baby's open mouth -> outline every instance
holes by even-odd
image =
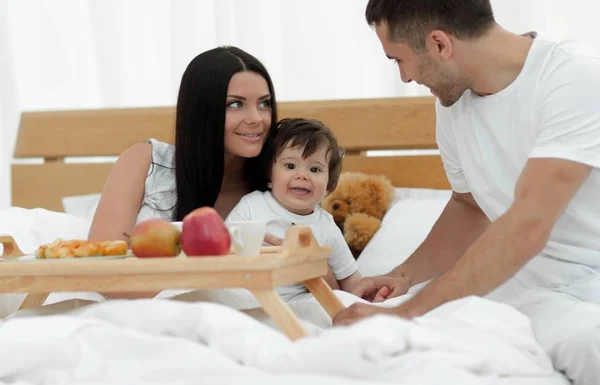
[[[303,188],[290,188],[290,191],[295,194],[298,195],[306,195],[311,193],[311,190]]]

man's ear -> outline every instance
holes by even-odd
[[[449,60],[453,53],[453,45],[451,37],[446,33],[440,30],[434,30],[427,36],[426,43],[432,53],[436,56],[438,56],[445,60]]]

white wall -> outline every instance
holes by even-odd
[[[233,44],[249,51],[263,61],[273,76],[279,100],[293,100],[376,97],[428,94],[427,90],[413,84],[400,83],[395,65],[385,58],[374,33],[364,21],[364,10],[367,0],[137,0],[0,0],[0,209],[10,205],[9,168],[20,111],[36,110],[171,105],[175,103],[180,77],[186,65],[197,54],[216,45]],[[595,19],[600,7],[594,0],[492,0],[498,21],[509,29],[518,32],[541,28],[562,36],[578,37],[597,46],[598,24]]]

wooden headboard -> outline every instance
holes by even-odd
[[[100,192],[114,163],[82,163],[80,158],[77,163],[65,163],[65,157],[92,157],[117,156],[130,145],[152,138],[173,143],[175,107],[161,107],[39,112],[26,112],[22,114],[14,156],[17,161],[12,164],[12,205],[27,208],[40,207],[55,211],[63,211],[62,197]],[[344,160],[344,171],[352,170],[387,175],[396,187],[449,188],[439,155],[366,156],[366,150],[395,150],[436,149],[434,97],[406,97],[371,99],[298,102],[279,102],[279,117],[307,117],[319,119],[332,128],[347,154]],[[23,158],[43,158],[43,164],[22,163]]]

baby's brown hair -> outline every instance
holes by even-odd
[[[303,152],[302,156],[305,158],[311,155],[324,145],[326,148],[326,153],[329,158],[329,177],[327,185],[327,191],[331,192],[336,188],[342,169],[343,150],[338,145],[337,139],[331,130],[319,120],[300,118],[286,118],[279,121],[276,126],[276,132],[272,141],[271,146],[268,166],[269,174],[272,165],[276,159],[286,147],[297,148],[302,148]]]

